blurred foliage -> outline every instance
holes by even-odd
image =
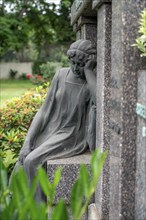
[[[3,0],[0,9],[0,37],[1,41],[0,46],[0,56],[2,57],[6,54],[10,52],[17,53],[24,51],[28,56],[30,50],[31,54],[31,58],[33,56],[37,59],[41,59],[43,51],[48,49],[48,45],[58,43],[63,44],[67,44],[71,42],[74,38],[74,34],[70,25],[70,18],[69,18],[71,3],[72,5],[73,0],[61,0],[59,6],[46,0]]]
[[[64,67],[69,67],[70,66],[69,59],[67,55],[62,55],[61,62],[61,66]]]
[[[33,69],[33,74],[31,78],[31,80],[33,84],[37,84],[41,85],[46,82],[51,82],[56,72],[57,68],[58,68],[63,65],[61,64],[63,63],[52,62],[50,61],[45,63],[40,61],[35,61],[33,65],[32,71]],[[62,56],[63,58],[63,55]]]
[[[15,79],[16,76],[18,72],[17,70],[10,69],[9,74],[9,75],[11,79]]]
[[[42,64],[40,67],[41,74],[43,78],[44,79],[48,81],[52,81],[53,78],[56,72],[57,65],[55,64],[57,63],[51,62],[47,62],[46,64]]]
[[[141,12],[140,16],[141,14],[141,18],[139,24],[140,22],[139,30],[138,32],[142,35],[140,36],[136,39],[136,43],[132,45],[135,46],[140,50],[141,54],[141,56],[146,56],[146,8]]]
[[[1,170],[0,171],[0,211],[1,219],[5,219],[10,220],[15,219],[24,220],[34,220],[32,219],[47,220],[48,218],[51,220],[59,219],[64,220],[69,220],[69,214],[63,198],[61,199],[55,207],[53,207],[56,191],[57,186],[61,178],[61,168],[58,168],[55,172],[54,178],[52,184],[48,179],[47,175],[43,168],[40,167],[34,180],[30,187],[28,187],[27,177],[22,168],[18,170],[18,172],[13,175],[9,186],[8,181],[7,172],[2,162],[0,161]],[[91,173],[89,175],[88,170],[85,164],[81,165],[79,174],[78,178],[73,186],[71,193],[70,205],[69,209],[71,210],[72,220],[80,220],[87,209],[90,200],[96,189],[99,178],[107,155],[107,151],[101,153],[100,149],[96,149],[92,156],[90,166]],[[47,203],[42,202],[37,205],[34,199],[34,195],[38,182],[47,198]]]
[[[9,14],[0,14],[0,56],[1,56],[7,52],[10,51],[18,51],[26,45],[28,41],[28,32],[29,26],[25,23],[24,19],[20,20],[15,17],[15,15],[11,14],[7,13]]]
[[[0,109],[0,119],[1,123],[0,136],[0,155],[3,159],[5,164],[9,171],[10,172],[14,165],[14,163],[18,157],[19,152],[22,146],[28,129],[34,116],[39,109],[42,104],[42,103],[45,98],[48,88],[49,83],[46,83],[45,85],[39,86],[34,90],[26,92],[23,96],[16,98],[14,98],[10,101],[8,101],[6,107]]]
[[[41,73],[40,66],[44,63],[46,62],[39,60],[37,60],[33,62],[32,70],[32,74],[35,75],[41,75]]]

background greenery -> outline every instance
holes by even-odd
[[[0,109],[0,119],[1,123],[0,134],[0,155],[2,158],[5,165],[8,169],[9,174],[10,173],[18,157],[19,152],[22,146],[28,129],[34,116],[39,109],[45,97],[48,90],[49,84],[49,82],[30,90],[23,95],[19,97],[16,97],[10,100],[4,108]]]
[[[33,83],[29,80],[1,80],[0,95],[0,106],[1,108],[5,106],[6,101],[10,101],[10,99],[14,98],[12,97],[17,97],[25,93],[28,89],[33,88],[37,87],[36,86],[32,84]]]
[[[70,16],[69,18],[71,3],[72,5],[73,0],[61,0],[59,6],[46,0],[1,0],[2,3],[0,7],[0,37],[1,41],[0,46],[0,55],[1,59],[8,60],[17,59],[20,61],[49,60],[53,55],[53,51],[58,49],[64,52],[64,48],[68,45],[73,41],[75,36],[72,30],[70,23]]]
[[[140,26],[139,24],[139,28],[138,32],[140,36],[137,38],[136,39],[135,45],[134,43],[132,46],[136,46],[140,51],[141,55],[141,57],[145,56],[146,58],[146,8],[141,12],[140,16],[141,14],[141,17],[139,22]]]

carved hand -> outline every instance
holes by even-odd
[[[86,63],[84,69],[85,76],[88,84],[89,88],[91,94],[95,105],[96,105],[96,76],[94,72],[93,71],[96,65],[96,61],[92,59],[89,59]]]
[[[88,70],[93,71],[96,66],[96,60],[90,59],[88,59],[85,65],[84,69],[85,71]]]

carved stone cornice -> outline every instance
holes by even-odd
[[[106,3],[110,3],[113,1],[111,0],[92,0],[92,9],[99,8],[102,4]]]

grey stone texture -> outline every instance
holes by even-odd
[[[71,9],[71,24],[72,24],[74,28],[73,28],[76,33],[76,39],[84,39],[91,40],[94,45],[96,46],[97,36],[97,23],[96,18],[97,14],[96,10],[93,10],[92,7],[92,1],[90,0],[84,0],[80,5],[80,6],[77,10],[76,5],[76,1],[74,1],[74,2]]]
[[[97,119],[96,117],[97,125],[96,129],[97,131],[97,146],[101,146],[103,150],[108,148],[109,154],[105,164],[95,196],[95,200],[98,214],[100,215],[100,219],[119,220],[146,220],[146,139],[145,134],[141,132],[146,126],[146,119],[136,113],[137,102],[146,107],[146,57],[140,57],[140,53],[137,48],[131,46],[135,41],[138,36],[139,21],[141,12],[146,6],[146,0],[136,0],[90,0],[83,3],[78,11],[73,14],[72,21],[73,24],[77,24],[81,16],[86,17],[95,18],[95,11],[97,11]],[[92,27],[87,31],[82,25],[82,29],[76,29],[76,33],[79,30],[78,38],[86,37],[91,34]],[[88,8],[92,16],[90,17]]]
[[[55,205],[61,198],[65,199],[66,204],[70,204],[70,197],[71,189],[78,176],[79,172],[80,165],[82,164],[86,164],[89,170],[90,164],[91,154],[92,153],[88,152],[87,153],[80,155],[64,159],[49,160],[48,163],[48,169],[47,167],[48,172],[48,176],[50,181],[52,181],[54,177],[54,173],[57,168],[60,167],[62,168],[62,173],[60,182],[57,188],[57,190],[55,200]],[[93,202],[93,199],[90,201]]]
[[[103,4],[98,10],[97,21],[98,19],[97,30],[97,112],[96,110],[97,114],[96,141],[96,146],[102,148],[102,150],[108,150],[109,152],[109,130],[108,125],[109,117],[109,113],[110,107],[109,109],[108,103],[110,95],[109,86],[110,77],[111,61],[111,5],[109,4]],[[105,219],[107,219],[109,214],[109,157],[108,157],[104,166],[103,173],[103,174],[100,179],[97,190],[95,198],[96,203],[98,212],[99,212],[100,218]]]
[[[80,16],[93,17],[95,16],[96,18],[96,10],[92,10],[92,0],[83,0],[78,9],[76,7],[76,1],[73,2],[71,9],[71,24],[73,25],[77,22],[80,17]]]
[[[96,17],[90,17],[80,16],[77,22],[74,24],[73,28],[76,33],[76,39],[83,39],[90,40],[96,48],[97,38],[97,24]]]
[[[95,46],[96,48],[97,36],[97,26],[96,21],[94,17],[93,18],[85,17],[81,17],[81,19],[79,19],[78,24],[80,28],[80,30],[81,36],[80,34],[81,39],[83,39],[90,40]]]
[[[141,117],[143,116],[138,115],[137,122],[137,140],[136,159],[136,165],[137,169],[136,170],[136,186],[135,205],[135,219],[137,220],[146,219],[146,137],[142,132],[143,128],[145,128],[146,130],[146,118]],[[142,104],[146,109],[146,69],[144,70],[142,70],[138,71],[138,95],[137,99],[138,103]]]
[[[109,215],[109,220],[118,219],[124,219],[128,220],[132,219],[136,219],[136,205],[135,201],[137,162],[137,151],[137,116],[135,112],[138,88],[137,81],[138,70],[146,68],[146,60],[141,58],[140,57],[137,49],[131,46],[134,42],[137,35],[137,31],[139,23],[138,22],[141,10],[145,7],[146,2],[140,0],[136,1],[132,0],[120,0],[122,1],[112,0],[112,42],[111,65],[111,81],[109,86],[111,87],[110,116],[109,127],[111,131],[110,140],[110,197],[109,204],[110,208]],[[144,208],[142,208],[139,214],[145,212]],[[140,206],[143,207],[146,202],[144,198],[144,204]],[[141,178],[144,182],[145,175]],[[142,153],[142,146],[140,154]]]
[[[99,8],[102,4],[108,3],[111,3],[112,0],[92,0],[92,9],[97,8],[95,7]]]

